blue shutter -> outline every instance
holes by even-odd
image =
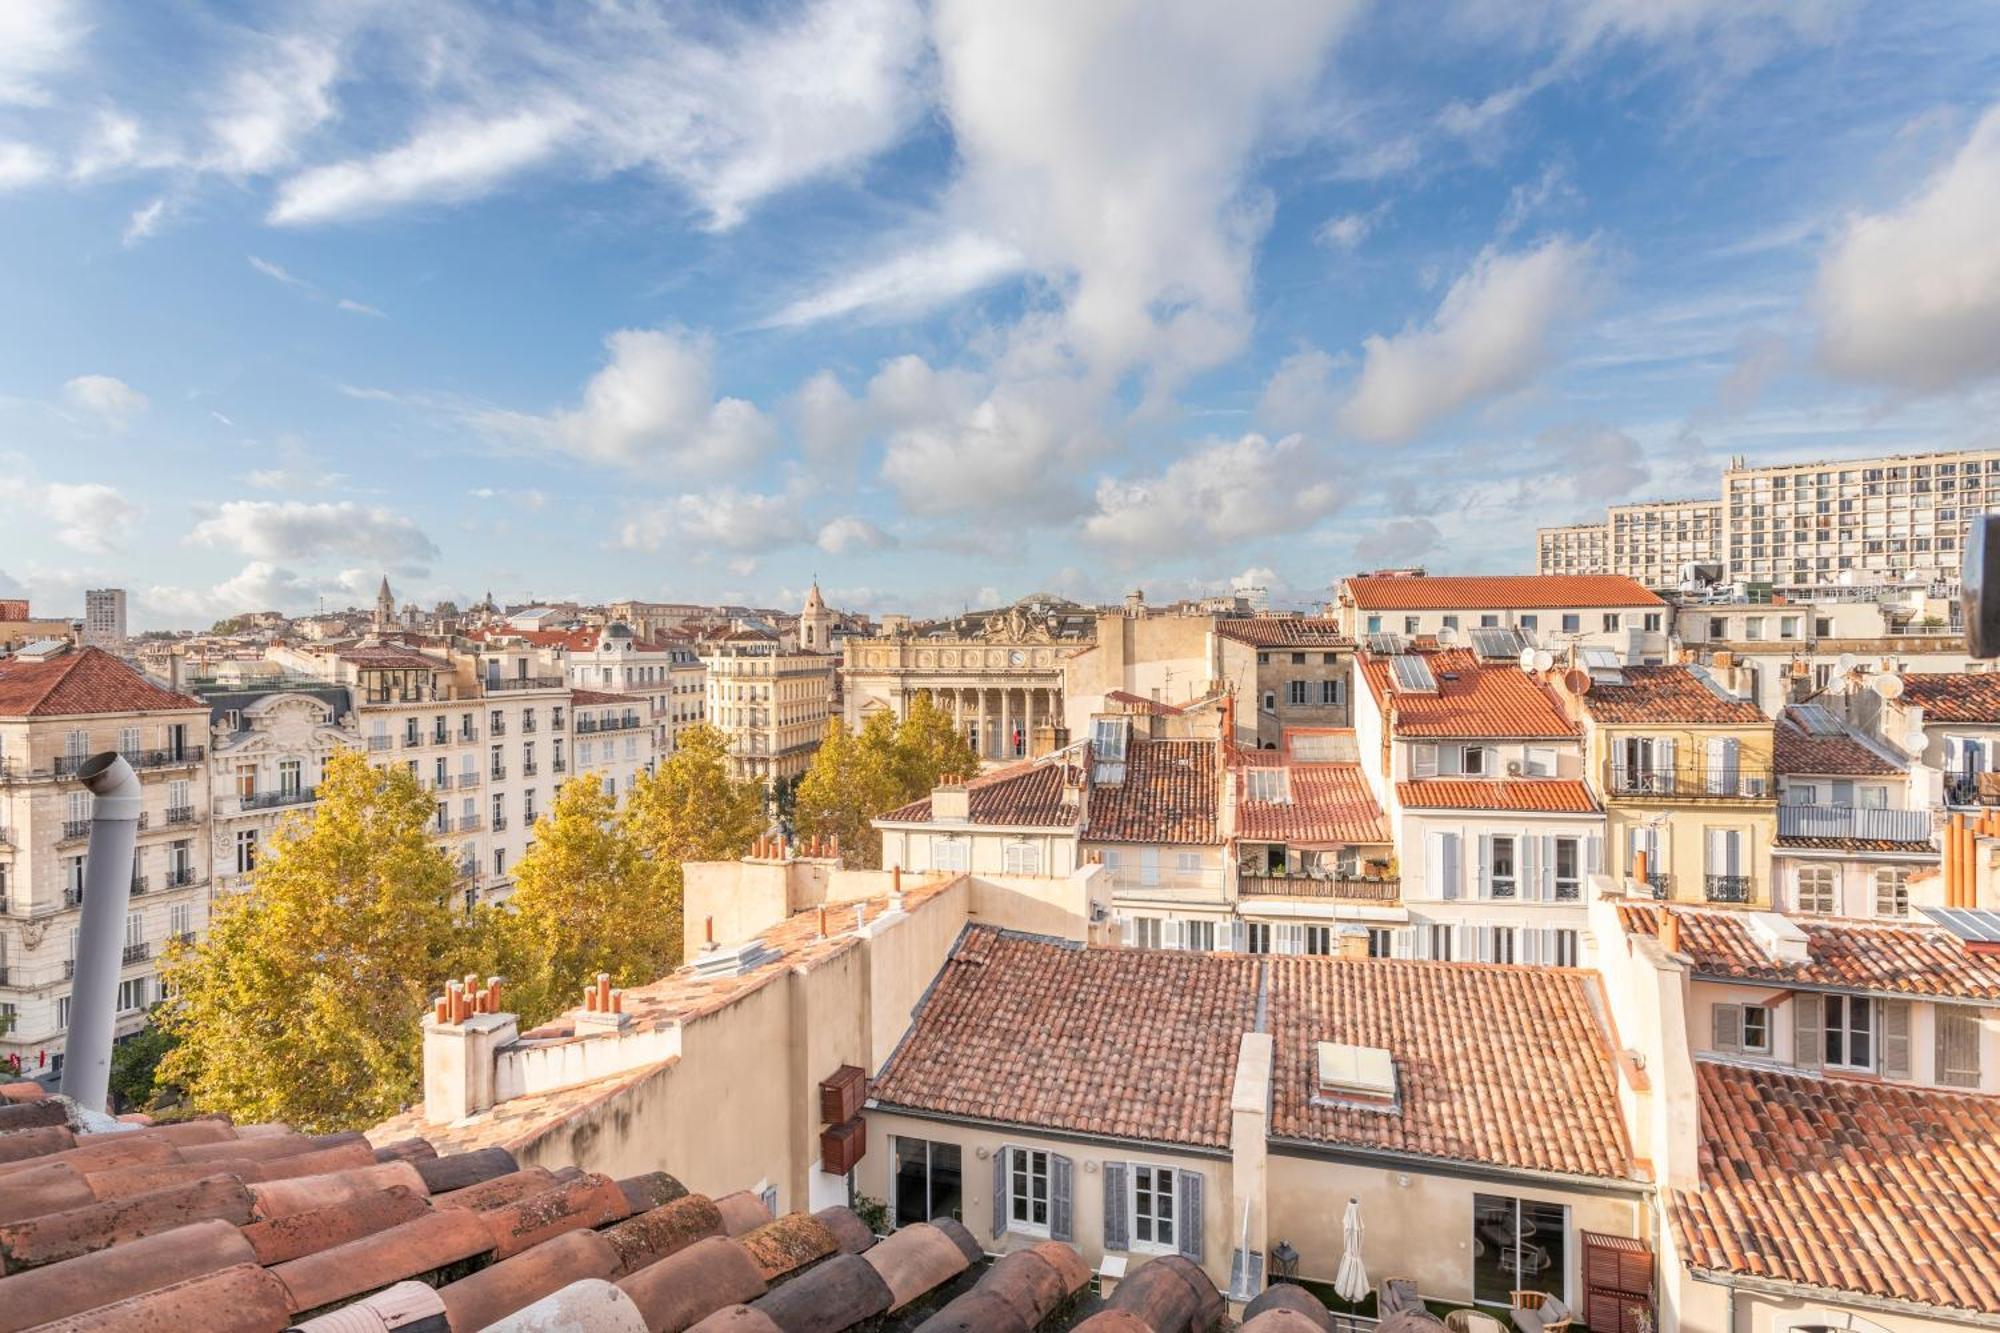
[[[1129,1229],[1127,1180],[1129,1169],[1126,1163],[1106,1161],[1102,1168],[1104,1195],[1104,1230],[1103,1247],[1108,1252],[1129,1250]]]
[[[1178,1187],[1178,1224],[1177,1235],[1179,1254],[1197,1264],[1203,1263],[1203,1177],[1197,1172],[1181,1171],[1177,1173]]]
[[[1073,1239],[1073,1218],[1072,1195],[1073,1167],[1071,1159],[1057,1154],[1050,1154],[1050,1194],[1051,1198],[1050,1221],[1051,1239],[1068,1242]]]
[[[1007,1171],[1007,1159],[1011,1149],[1001,1148],[993,1153],[993,1165],[992,1234],[997,1242],[1005,1235],[1008,1220],[1007,1199],[1008,1180]]]

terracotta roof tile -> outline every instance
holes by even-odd
[[[1435,693],[1396,690],[1388,658],[1365,652],[1357,658],[1364,678],[1376,702],[1385,707],[1393,700],[1395,711],[1394,731],[1398,737],[1572,739],[1578,734],[1547,687],[1514,664],[1482,663],[1471,650],[1453,649],[1423,654],[1438,687]]]
[[[1294,764],[1287,766],[1286,786],[1290,799],[1283,802],[1247,799],[1247,779],[1241,771],[1231,775],[1236,787],[1235,837],[1239,839],[1354,845],[1383,844],[1393,840],[1385,818],[1357,764]]]
[[[1901,853],[1930,860],[1938,859],[1940,850],[1929,841],[1904,841],[1875,838],[1820,836],[1788,836],[1780,834],[1773,843],[1777,850],[1810,850]]]
[[[1679,723],[1703,725],[1768,725],[1769,721],[1753,702],[1720,696],[1684,665],[1622,666],[1623,683],[1593,681],[1581,702],[1592,719],[1600,723]]]
[[[340,650],[337,655],[343,661],[361,668],[372,669],[426,669],[436,671],[450,671],[450,665],[444,661],[413,650],[384,645],[364,645]]]
[[[208,708],[201,700],[156,686],[126,663],[96,647],[87,647],[40,661],[0,658],[0,716],[12,718],[170,711]]]
[[[1903,705],[1921,708],[1927,722],[2000,723],[2000,672],[1947,672],[1903,675]]]
[[[573,688],[571,694],[571,702],[574,707],[592,707],[617,704],[634,705],[644,696],[619,694],[612,692],[580,688]]]
[[[1261,988],[1275,1045],[1273,1136],[1593,1176],[1628,1177],[1631,1167],[1609,1051],[1594,1016],[1589,975],[1561,969],[1086,948],[975,926],[964,937],[872,1091],[883,1105],[1157,1143],[1219,1148],[1228,1143],[1230,1094],[1241,1037],[1256,1028]],[[1400,1107],[1392,1113],[1316,1104],[1316,1042],[1332,1039],[1385,1047],[1396,1061]]]
[[[1342,632],[1339,621],[1329,618],[1283,617],[1226,618],[1218,621],[1215,632],[1221,636],[1261,648],[1281,648],[1352,649],[1355,643]]]
[[[1098,842],[1161,843],[1204,845],[1219,843],[1217,807],[1220,796],[1217,742],[1210,741],[1134,739],[1128,741],[1123,781],[1113,784],[1094,777],[1090,789],[1084,838]]]
[[[1595,814],[1600,808],[1586,784],[1576,779],[1429,779],[1397,783],[1397,801],[1406,808],[1480,810],[1582,814]]]
[[[1080,769],[1066,759],[1033,760],[980,775],[967,783],[970,819],[972,824],[1065,828],[1075,827],[1080,812],[1075,800],[1065,795],[1067,787],[1080,781]],[[881,821],[900,823],[925,823],[931,821],[931,798],[926,797],[878,816]]]
[[[1814,735],[1800,725],[1788,711],[1774,722],[1774,751],[1776,770],[1780,775],[1902,776],[1906,769],[1852,734]]]
[[[2000,1098],[1700,1062],[1696,1065],[1701,1143],[1700,1187],[1670,1193],[1668,1212],[1682,1253],[1691,1267],[1941,1307],[2000,1314]]]
[[[1119,704],[1125,711],[1155,716],[1178,716],[1186,712],[1183,708],[1121,690],[1112,690],[1104,695],[1106,702]]]
[[[1622,903],[1618,909],[1623,928],[1632,933],[1657,934],[1659,912],[1671,911],[1679,918],[1681,953],[1691,959],[1697,974],[1720,979],[1745,979],[1892,994],[1988,1000],[2000,999],[2000,956],[1975,953],[1953,934],[1935,927],[1840,920],[1788,919],[1806,935],[1808,958],[1802,962],[1774,961],[1753,932],[1748,914],[1740,911]]]
[[[1656,607],[1666,605],[1661,598],[1630,578],[1614,575],[1507,575],[1499,576],[1360,576],[1347,579],[1341,586],[1357,608],[1367,611],[1508,609],[1531,610],[1602,607]]]

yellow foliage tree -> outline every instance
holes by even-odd
[[[634,841],[653,864],[671,924],[673,956],[678,960],[682,947],[683,880],[682,863],[691,860],[733,859],[746,853],[765,825],[763,787],[754,781],[736,781],[729,776],[726,757],[727,743],[721,731],[703,723],[682,731],[675,752],[653,774],[640,776],[626,802],[625,822]]]
[[[498,924],[503,971],[511,985],[509,1005],[529,1027],[577,1004],[587,980],[609,971],[615,985],[630,986],[654,980],[680,964],[681,932],[678,902],[670,901],[663,874],[645,855],[628,825],[618,818],[617,801],[593,775],[577,775],[560,787],[553,807],[535,822],[533,845],[516,866],[514,891]]]
[[[970,742],[927,696],[917,695],[900,724],[886,711],[871,715],[857,735],[835,720],[800,785],[796,805],[797,828],[806,837],[836,835],[850,864],[880,868],[880,839],[871,822],[889,811],[925,796],[946,776],[969,777],[978,771],[979,759]]]
[[[445,981],[489,961],[484,915],[468,917],[454,910],[454,865],[430,837],[435,801],[407,770],[377,771],[357,752],[330,756],[312,815],[288,821],[271,840],[247,892],[217,901],[207,935],[193,947],[170,946],[161,974],[171,999],[157,1010],[156,1020],[178,1043],[162,1058],[159,1079],[183,1087],[195,1106],[250,1121],[282,1120],[314,1132],[365,1127],[403,1108],[418,1090],[421,1070],[421,1016]]]

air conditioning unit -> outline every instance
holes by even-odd
[[[1506,768],[1507,775],[1510,777],[1520,777],[1524,770],[1522,762],[1518,760],[1512,760],[1507,763]]]

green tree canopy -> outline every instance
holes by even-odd
[[[682,731],[675,751],[652,775],[641,775],[626,802],[625,822],[638,846],[653,863],[671,917],[675,958],[680,957],[683,902],[683,861],[733,859],[746,853],[765,826],[762,787],[754,781],[737,781],[728,776],[726,739],[720,731],[704,723]]]
[[[618,818],[617,802],[594,776],[578,775],[562,785],[552,808],[535,822],[533,846],[515,867],[515,889],[498,923],[503,971],[512,987],[508,1005],[530,1027],[580,1002],[582,987],[600,971],[611,973],[615,985],[626,986],[652,981],[680,964],[681,920],[678,901],[670,901],[663,873],[645,855],[626,822]]]
[[[406,770],[377,771],[357,752],[330,756],[312,816],[289,820],[271,841],[246,893],[216,901],[207,936],[192,947],[170,946],[161,974],[172,998],[155,1013],[164,1037],[176,1042],[161,1058],[157,1078],[183,1087],[196,1107],[252,1121],[280,1119],[314,1132],[364,1127],[396,1112],[418,1092],[421,1070],[421,1015],[446,981],[488,962],[485,915],[468,917],[455,910],[453,862],[429,839],[435,801]]]
[[[969,777],[978,771],[978,758],[969,741],[927,696],[917,695],[900,724],[887,710],[871,715],[857,734],[835,719],[800,785],[797,806],[798,829],[807,836],[837,836],[850,863],[870,868],[881,866],[881,841],[871,822],[890,810],[926,796],[945,776]]]

